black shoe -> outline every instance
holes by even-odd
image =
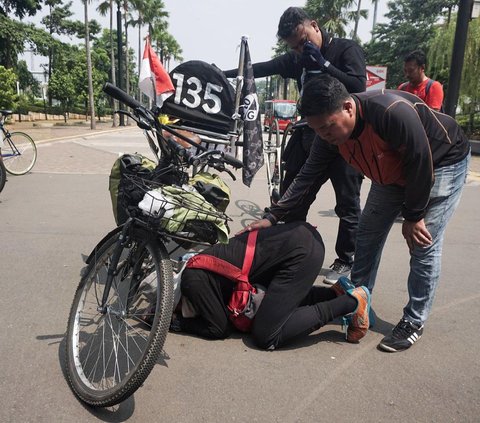
[[[402,319],[393,330],[391,334],[383,338],[383,339],[378,346],[385,351],[392,352],[397,352],[405,350],[411,347],[414,343],[420,339],[423,333],[423,325],[419,327],[413,323],[406,320]]]

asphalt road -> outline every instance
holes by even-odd
[[[108,190],[108,173],[119,152],[147,152],[140,130],[129,129],[62,141],[39,143],[39,159],[31,174],[20,177],[10,177],[0,197],[0,322],[0,422],[7,422],[189,422],[348,422],[478,422],[480,413],[480,345],[478,316],[480,293],[478,288],[480,223],[479,202],[480,182],[478,177],[471,178],[465,189],[461,203],[447,230],[443,256],[442,276],[433,310],[422,339],[408,351],[396,354],[383,353],[375,348],[379,341],[399,321],[407,296],[408,251],[402,237],[400,224],[396,223],[388,239],[378,277],[373,302],[379,324],[357,345],[345,343],[338,324],[330,324],[303,341],[273,352],[260,351],[253,346],[248,336],[238,335],[224,341],[209,341],[179,334],[168,334],[164,361],[156,366],[144,385],[135,395],[117,407],[97,410],[83,406],[70,392],[63,375],[64,336],[69,309],[83,264],[83,256],[89,253],[99,239],[114,226]],[[233,199],[228,212],[233,219],[232,233],[259,216],[268,199],[263,171],[249,190],[239,182],[231,183]],[[310,222],[317,225],[327,247],[325,269],[333,262],[337,220],[333,212],[334,194],[328,183],[318,197],[309,215]],[[370,183],[364,182],[363,200]]]

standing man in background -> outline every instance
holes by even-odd
[[[437,111],[441,111],[444,95],[442,86],[439,82],[429,78],[425,75],[426,57],[423,52],[419,50],[415,50],[406,56],[404,60],[404,72],[408,82],[403,83],[397,88],[400,90],[409,92],[416,95],[420,98],[431,108]]]
[[[358,44],[351,40],[331,37],[316,21],[311,19],[303,9],[298,7],[290,7],[282,15],[279,22],[277,36],[285,42],[291,50],[269,61],[253,64],[254,77],[259,78],[274,75],[295,79],[301,94],[304,82],[310,78],[323,73],[327,73],[341,81],[350,93],[366,91],[366,69],[363,51]],[[359,172],[348,166],[340,155],[337,147],[321,141],[322,150],[321,157],[325,165],[325,172],[319,175],[312,187],[304,193],[304,200],[299,208],[286,217],[285,221],[305,220],[309,209],[316,197],[316,193],[329,178],[334,188],[336,199],[335,212],[340,219],[335,249],[337,257],[331,266],[331,270],[325,277],[325,283],[334,284],[340,276],[349,276],[353,261],[356,231],[360,214],[360,188],[363,177]],[[290,140],[285,151],[286,172],[281,195],[286,192],[308,157],[315,134],[309,127],[296,129]],[[226,76],[230,78],[237,76],[237,69],[225,71]]]

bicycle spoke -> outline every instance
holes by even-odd
[[[69,322],[69,334],[67,340],[69,382],[75,393],[83,400],[94,405],[111,405],[121,400],[138,388],[139,382],[144,380],[157,360],[158,345],[163,345],[168,328],[166,320],[171,313],[171,273],[166,273],[164,269],[172,270],[165,251],[161,263],[158,258],[160,253],[151,246],[146,247],[145,242],[131,242],[122,247],[106,302],[103,308],[99,308],[104,292],[108,275],[108,269],[113,265],[112,260],[119,236],[115,234],[109,242],[108,249],[104,247],[99,249],[98,260],[90,263],[83,281],[78,288]],[[159,315],[153,327],[142,320],[142,316],[150,316],[155,319],[151,306],[158,310]],[[160,295],[168,295],[168,302],[159,303]],[[165,282],[169,289],[165,294]]]

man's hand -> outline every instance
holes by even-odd
[[[254,230],[258,229],[267,228],[273,225],[272,224],[268,219],[261,219],[251,222],[248,226],[241,230],[237,233],[235,234],[237,235],[241,234],[245,232]]]
[[[307,70],[319,70],[323,68],[327,62],[323,56],[319,48],[309,41],[308,41],[303,45],[302,62]]]
[[[415,222],[404,220],[402,228],[402,233],[406,241],[411,252],[415,245],[421,247],[426,247],[432,244],[432,237],[425,225],[424,219],[417,222]]]

